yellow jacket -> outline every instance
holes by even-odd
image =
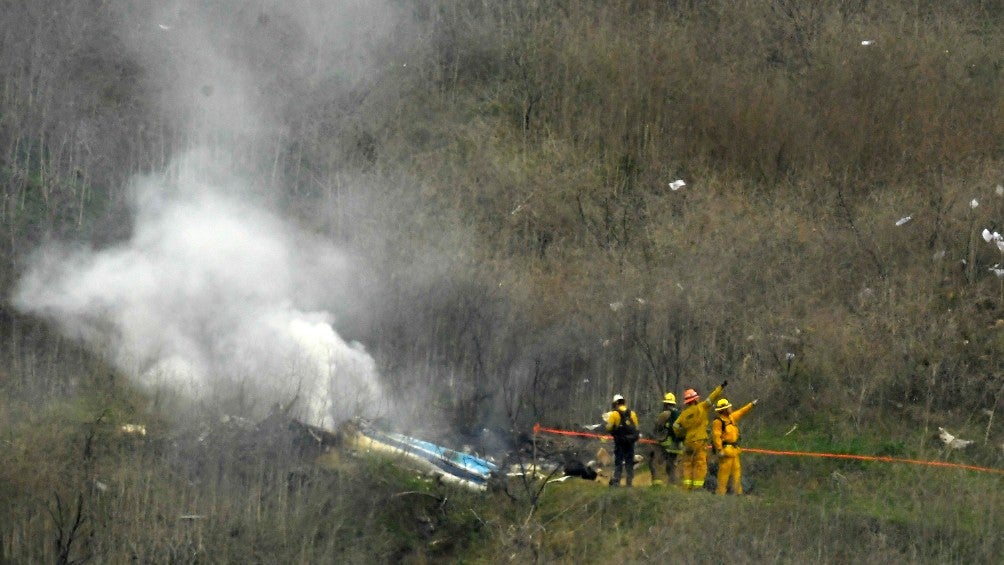
[[[695,441],[708,439],[707,427],[708,423],[708,416],[712,409],[713,404],[722,394],[723,388],[719,386],[708,395],[707,399],[684,409],[673,425],[678,437],[685,434],[684,442],[688,444]]]
[[[607,432],[611,432],[620,425],[622,416],[620,409],[618,408],[609,412],[606,427]],[[638,419],[636,413],[624,407],[624,412],[629,414],[636,428],[638,427]]]
[[[726,447],[735,447],[739,439],[739,428],[737,424],[739,420],[745,416],[753,407],[753,403],[751,402],[728,415],[718,414],[712,424],[712,437],[714,449],[719,453],[723,453],[727,456],[731,454],[723,449]]]

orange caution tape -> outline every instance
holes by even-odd
[[[940,461],[923,460],[883,456],[877,456],[815,452],[785,451],[743,447],[741,451],[771,455],[794,456],[828,458],[900,463],[938,467],[953,468],[1000,474],[1004,474],[1004,469],[1000,469]]]
[[[745,453],[756,453],[768,455],[812,457],[895,463],[901,463],[937,467],[961,469],[999,474],[1004,474],[1004,469],[1000,469],[940,461],[936,461],[880,456],[815,452],[774,450],[746,447],[741,449]],[[598,439],[611,439],[609,435],[598,434],[542,427],[539,423],[534,425],[533,431],[535,435],[542,433],[570,436],[584,437]],[[641,443],[657,444],[656,440],[648,439],[640,439]]]
[[[612,439],[612,436],[608,434],[598,434],[550,428],[541,427],[539,423],[533,427],[534,434],[546,433],[558,435],[584,437],[605,440]],[[659,443],[654,440],[645,438],[638,440],[642,443],[655,444]]]

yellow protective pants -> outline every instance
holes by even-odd
[[[743,489],[741,481],[741,468],[739,455],[740,451],[737,447],[730,445],[724,447],[722,452],[718,458],[718,465],[716,494],[726,494],[730,478],[732,482],[733,492],[738,495],[743,494]]]
[[[707,461],[706,438],[702,438],[685,443],[683,453],[683,477],[682,486],[685,490],[692,489],[703,489],[704,483],[707,473]]]

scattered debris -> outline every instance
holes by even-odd
[[[942,427],[939,427],[939,439],[948,447],[952,449],[963,449],[974,443],[974,441],[961,439],[955,436]]]
[[[520,463],[511,465],[506,473],[506,477],[520,477],[529,476],[538,479],[543,479],[554,474],[557,468],[553,465],[543,464],[539,465],[535,464],[523,464]]]
[[[611,466],[614,462],[613,456],[604,448],[602,446],[596,453],[596,460],[589,463],[594,467],[592,468],[598,468]],[[645,461],[645,456],[636,453],[634,457],[634,465],[637,466]]]
[[[977,208],[979,205],[978,199],[973,198],[970,203],[970,208],[973,209]]]
[[[606,467],[610,466],[613,462],[613,457],[605,448],[601,447],[596,453],[596,457],[595,458],[601,467]]]
[[[681,179],[676,180],[669,183],[669,187],[672,191],[676,191],[685,186],[686,186],[686,182]]]
[[[397,433],[381,431],[361,421],[357,421],[352,439],[356,447],[363,450],[388,452],[403,455],[431,471],[444,480],[479,490],[484,490],[493,474],[498,471],[497,466],[489,461],[470,454],[457,451],[422,440]]]
[[[895,224],[897,227],[902,226],[911,221],[912,220],[912,216],[907,216],[900,218]]]
[[[201,520],[206,519],[206,515],[190,514],[183,515],[179,515],[178,518],[180,520]]]
[[[564,466],[563,471],[566,476],[573,477],[579,477],[588,480],[596,480],[598,474],[595,461],[591,461],[585,464],[577,460],[569,460]]]
[[[795,431],[799,427],[797,426],[799,425],[795,424],[784,434],[784,438],[785,437],[789,435]]]
[[[298,433],[301,438],[308,442],[311,442],[322,451],[327,451],[332,447],[336,447],[343,444],[343,438],[339,434],[320,427],[305,424],[296,420],[292,420],[289,425],[290,430]]]
[[[869,46],[874,44],[876,42],[873,40],[862,40],[861,43],[862,46]]]
[[[145,425],[139,424],[122,424],[119,429],[123,434],[127,435],[146,436],[147,432]]]
[[[982,236],[985,241],[993,244],[997,247],[1001,254],[1001,257],[1004,258],[1004,237],[998,231],[990,232],[990,230],[985,228],[982,232]],[[1001,266],[996,264],[989,270],[993,271]],[[998,276],[1002,276],[999,273]]]

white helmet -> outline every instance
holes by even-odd
[[[615,394],[613,397],[612,402],[615,403],[622,401],[626,400],[625,399],[621,394]]]

